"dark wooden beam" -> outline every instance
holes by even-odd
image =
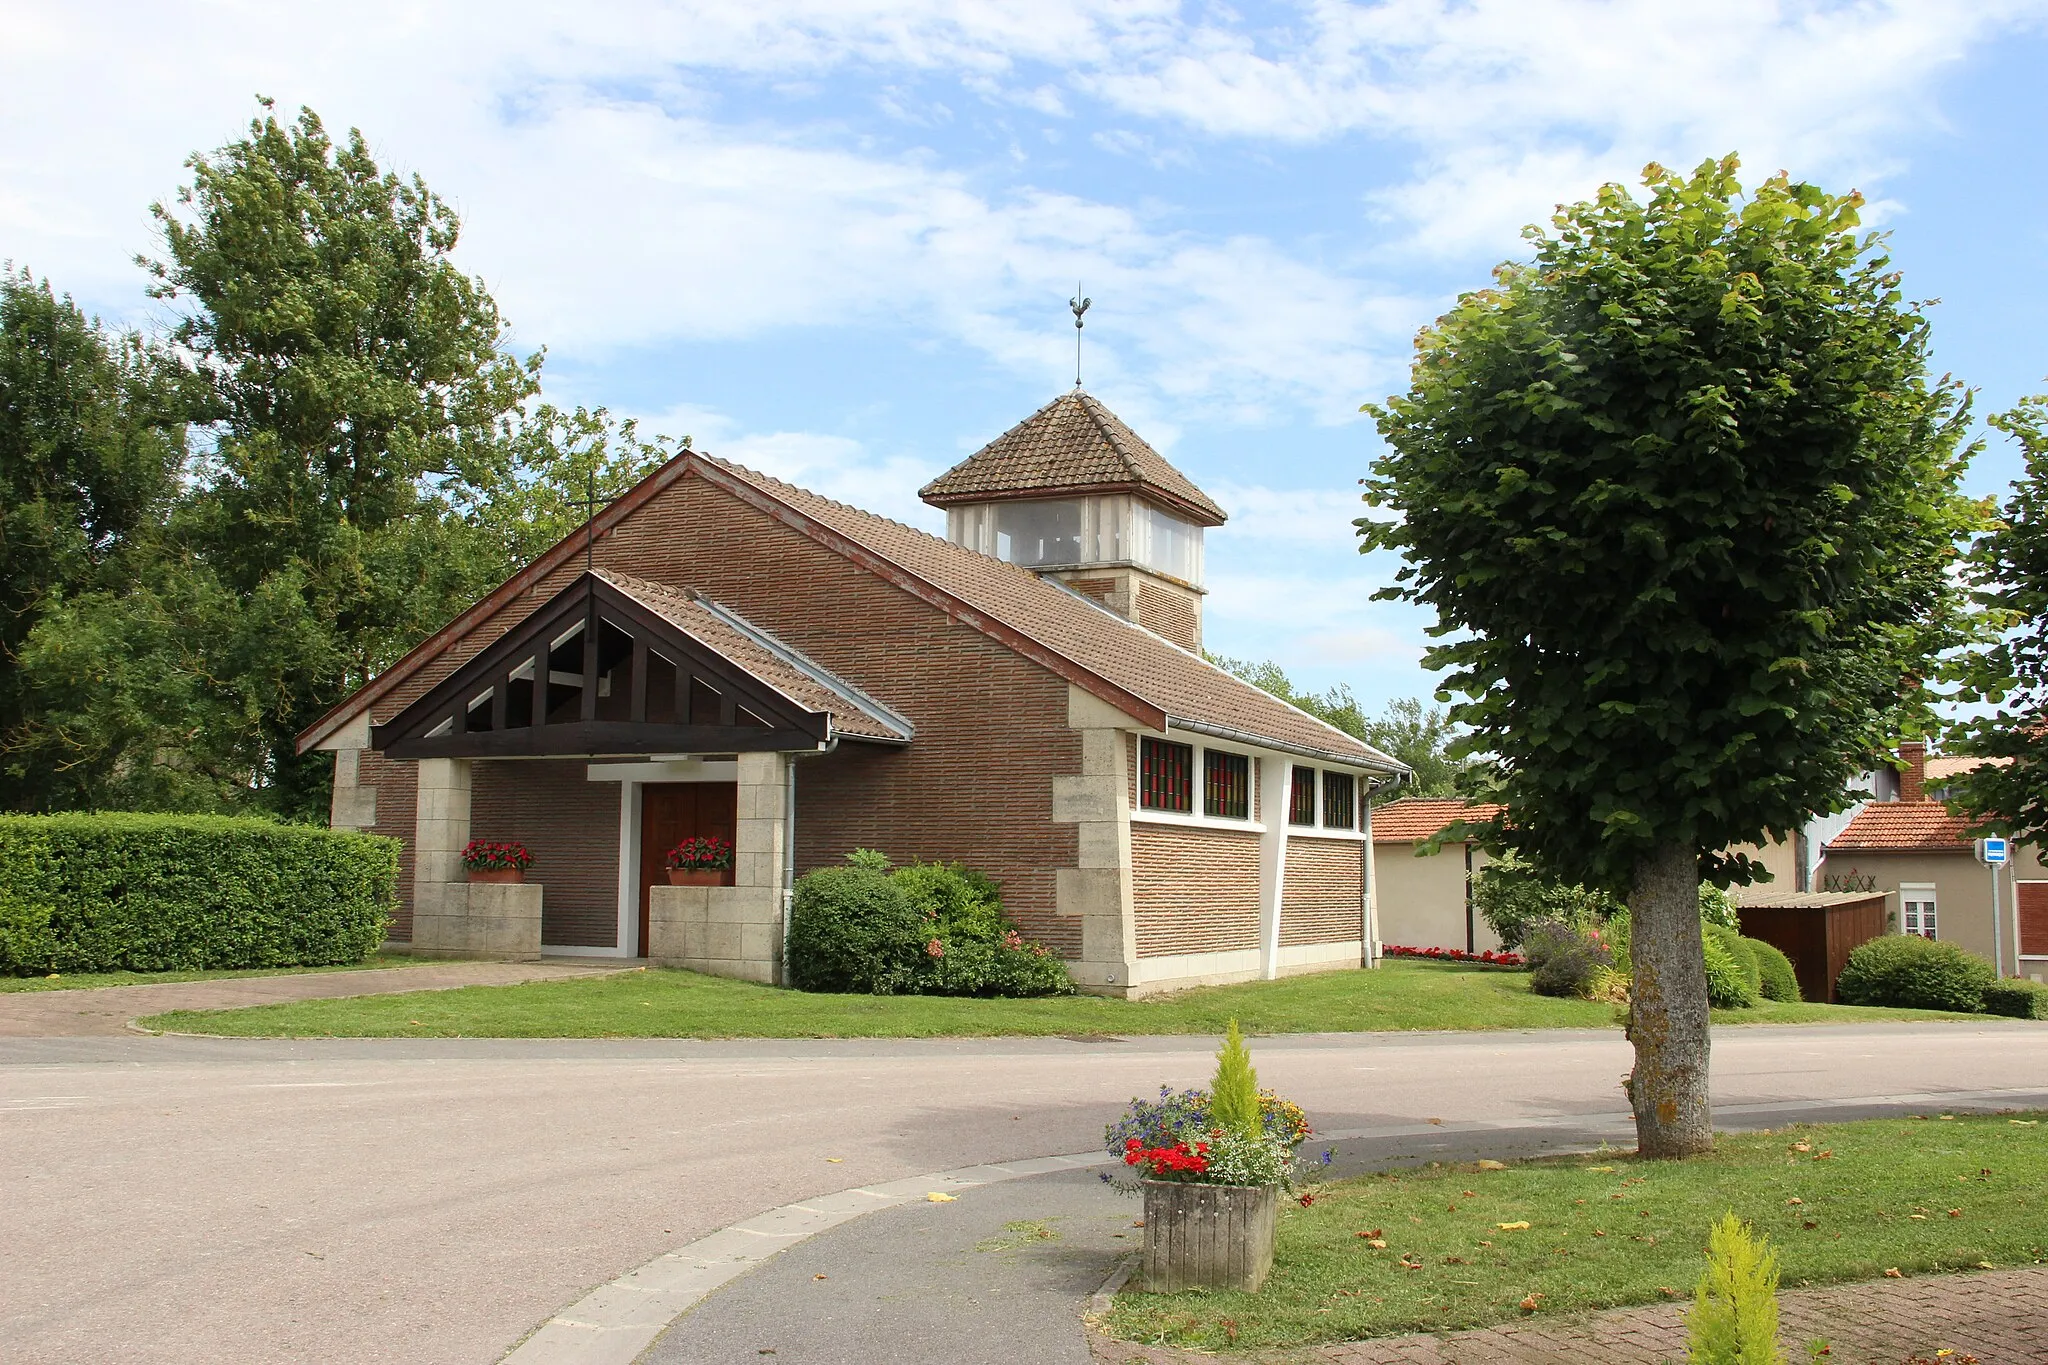
[[[372,727],[372,746],[394,760],[451,757],[490,758],[790,751],[814,749],[821,743],[824,717],[820,715],[820,733],[787,728],[766,729],[738,726],[654,726],[624,722],[565,722],[537,730],[523,727],[503,731],[398,739],[384,733],[390,727]]]
[[[637,723],[645,723],[647,716],[647,677],[650,654],[644,636],[636,635],[634,639],[631,664],[629,719]]]

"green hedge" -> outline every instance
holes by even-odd
[[[1987,1013],[2025,1019],[2048,1019],[2048,986],[2027,979],[2008,979],[1995,982],[1985,987],[1982,994],[1983,1008]]]
[[[1930,1009],[1970,1013],[1983,1009],[1983,992],[1997,980],[1992,963],[1949,942],[1932,940],[1915,935],[1886,935],[1865,942],[1853,950],[1835,988],[1843,1004]]]
[[[223,817],[126,814],[62,814],[49,816],[0,816],[0,974],[18,975],[119,970],[150,971],[322,965],[359,961],[379,946],[396,905],[398,841],[350,832]]]

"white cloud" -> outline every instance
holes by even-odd
[[[1358,489],[1281,489],[1223,481],[1212,483],[1207,490],[1230,515],[1227,523],[1207,533],[1211,545],[1242,540],[1275,548],[1290,546],[1315,546],[1319,548],[1356,547],[1357,541],[1353,520],[1371,511],[1361,502]]]
[[[1730,150],[1744,152],[1752,175],[1779,169],[1867,182],[1892,169],[1879,149],[1889,136],[1939,122],[1932,89],[1972,48],[2005,29],[2038,22],[2048,9],[2040,0],[1879,0],[1842,4],[1739,0],[1709,6],[1656,0],[1390,0],[1376,5],[1319,0],[1305,5],[1302,27],[1266,33],[1235,19],[1194,24],[1150,48],[1135,71],[1108,64],[1080,77],[1100,98],[1131,113],[1175,121],[1216,136],[1302,143],[1358,132],[1407,144],[1417,151],[1414,172],[1370,201],[1411,228],[1409,245],[1439,253],[1512,249],[1514,230],[1556,201],[1584,196],[1605,179],[1631,179],[1652,158],[1681,165]]]

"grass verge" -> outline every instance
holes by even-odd
[[[182,970],[158,972],[124,971],[83,973],[28,977],[0,977],[0,993],[85,989],[115,986],[150,985],[240,978],[336,972],[424,965],[426,960],[405,955],[377,953],[360,962],[306,967],[265,967],[261,968]]]
[[[1534,1316],[1689,1298],[1702,1270],[1708,1225],[1732,1209],[1781,1249],[1784,1287],[2044,1262],[2048,1252],[2048,1129],[2037,1114],[1880,1120],[1721,1136],[1713,1155],[1681,1162],[1655,1162],[1613,1153],[1512,1163],[1500,1170],[1464,1165],[1379,1174],[1325,1185],[1308,1208],[1284,1205],[1274,1271],[1261,1294],[1124,1292],[1102,1326],[1128,1340],[1213,1350],[1281,1348],[1414,1331],[1476,1327]]]
[[[1136,1002],[1082,996],[1029,1000],[987,1000],[910,996],[884,997],[801,993],[686,972],[654,969],[584,979],[263,1006],[227,1011],[180,1011],[141,1021],[152,1029],[242,1036],[689,1037],[866,1037],[1219,1034],[1234,1017],[1248,1033],[1403,1030],[1474,1030],[1618,1026],[1611,1004],[1535,996],[1525,973],[1430,962],[1392,961],[1373,971],[1344,971],[1193,990]],[[1777,1004],[1721,1015],[1724,1022],[1815,1022],[1848,1020],[1969,1018],[1924,1012]]]

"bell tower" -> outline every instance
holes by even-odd
[[[1203,531],[1227,520],[1223,510],[1096,399],[1078,389],[1060,396],[919,491],[924,502],[947,510],[949,539],[972,550],[1035,570],[1185,649],[1199,653],[1202,639]]]

